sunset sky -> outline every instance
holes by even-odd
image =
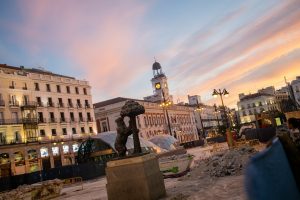
[[[180,101],[186,101],[186,95],[200,94],[204,102],[211,104],[215,102],[219,104],[220,99],[212,99],[211,94],[214,88],[225,88],[230,92],[230,97],[224,101],[226,105],[235,106],[239,93],[252,93],[261,88],[273,85],[277,88],[284,85],[284,76],[290,81],[300,74],[300,0],[251,0],[247,1],[227,0],[164,0],[158,1],[146,0],[105,0],[79,0],[75,1],[63,0],[29,0],[25,1],[3,0],[0,4],[0,63],[5,63],[12,66],[41,67],[56,73],[72,76],[89,81],[92,88],[93,101],[96,102],[120,96],[139,99],[152,94],[150,79],[152,78],[152,65],[155,57],[161,64],[165,73],[168,77],[170,90],[174,97],[175,102]]]

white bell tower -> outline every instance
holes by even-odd
[[[145,97],[144,100],[155,102],[171,101],[173,104],[173,99],[169,92],[168,84],[166,75],[162,72],[162,69],[161,64],[155,61],[152,67],[153,73],[153,77],[151,80],[153,91],[153,95],[151,96]]]

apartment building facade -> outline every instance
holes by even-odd
[[[10,166],[10,174],[15,175],[25,173],[47,168],[51,168],[67,164],[71,164],[75,162],[75,156],[78,149],[79,142],[93,134],[96,134],[96,124],[94,118],[94,110],[92,104],[91,88],[87,81],[78,80],[72,77],[64,76],[40,69],[31,69],[20,67],[7,66],[2,64],[0,68],[0,167],[8,169],[1,171],[5,174]]]
[[[238,110],[238,114],[240,117],[240,121],[243,125],[243,123],[254,122],[256,119],[256,115],[261,113],[265,111],[277,110],[278,109],[277,100],[276,102],[275,90],[273,86],[273,89],[267,88],[267,90],[263,89],[256,93],[247,95],[243,94],[239,94],[239,101],[237,102]]]

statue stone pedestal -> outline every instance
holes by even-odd
[[[134,157],[111,161],[107,163],[106,173],[107,183],[106,187],[109,200],[120,200],[118,199],[127,200],[154,200],[165,196],[166,192],[164,183],[163,176],[159,169],[158,160],[155,154],[146,154],[146,155]]]

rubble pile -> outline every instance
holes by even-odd
[[[46,199],[53,198],[59,196],[63,185],[63,181],[58,179],[53,179],[55,180],[50,180],[30,185],[24,185],[20,186],[17,188],[8,192],[5,192],[0,194],[0,200],[21,200],[42,199]]]
[[[250,157],[257,152],[253,147],[249,146],[244,146],[237,149],[228,150],[221,153],[218,153],[204,161],[205,163],[205,167],[204,171],[208,173],[209,173],[210,176],[215,177],[221,177],[233,175],[240,175],[247,164],[249,160]]]

